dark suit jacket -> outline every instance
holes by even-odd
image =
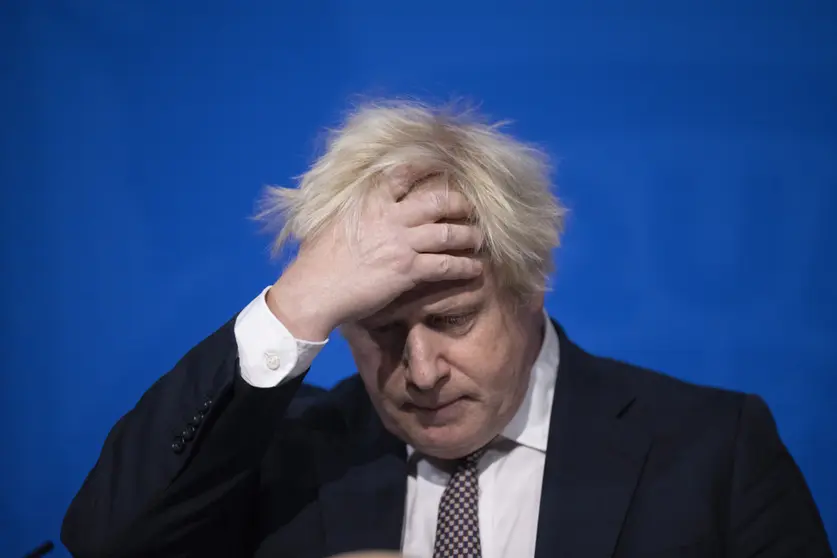
[[[148,556],[321,557],[358,549],[399,549],[401,539],[407,472],[405,445],[384,430],[358,377],[350,377],[328,392],[302,384],[302,378],[273,389],[253,389],[240,379],[232,320],[188,353],[173,370],[156,382],[137,404],[110,432],[98,461],[69,508],[62,528],[62,542],[78,557]],[[832,557],[820,516],[801,473],[778,436],[771,413],[759,397],[691,385],[660,374],[588,354],[573,344],[558,325],[561,354],[544,475],[537,541],[537,558],[568,557]]]

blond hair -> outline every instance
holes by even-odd
[[[433,169],[448,181],[448,186],[461,192],[475,207],[475,223],[484,234],[483,252],[499,285],[522,297],[545,291],[553,268],[552,250],[559,245],[566,210],[552,192],[548,159],[541,150],[523,143],[500,131],[501,123],[488,123],[472,110],[458,111],[399,101],[364,105],[349,115],[342,127],[329,133],[324,154],[300,177],[297,188],[268,187],[257,218],[278,231],[273,248],[278,252],[289,238],[303,241],[315,237],[338,218],[344,219],[350,235],[359,216],[364,198],[382,174],[404,164]]]

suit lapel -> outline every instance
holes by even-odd
[[[373,424],[368,432],[374,433],[368,441],[350,449],[350,455],[338,456],[331,452],[319,466],[319,475],[321,480],[320,497],[324,522],[326,555],[330,556],[345,552],[361,550],[399,550],[401,545],[403,520],[407,486],[406,446],[385,430],[375,415],[371,420]]]
[[[639,426],[630,420],[630,410],[636,396],[616,378],[603,376],[600,367],[602,361],[583,352],[568,339],[556,323],[559,336],[561,354],[551,420],[542,492],[536,548],[536,558],[583,556],[587,558],[604,558],[612,555],[631,500],[651,445],[651,437]]]

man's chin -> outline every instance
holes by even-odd
[[[461,458],[479,448],[479,444],[474,441],[478,433],[454,423],[449,425],[415,428],[411,434],[409,444],[422,454],[431,457],[448,460]]]

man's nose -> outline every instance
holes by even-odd
[[[403,359],[405,366],[406,380],[417,389],[425,391],[431,390],[441,381],[449,375],[449,367],[441,357],[438,344],[433,338],[431,333],[418,326],[411,331],[407,337],[404,349]]]

